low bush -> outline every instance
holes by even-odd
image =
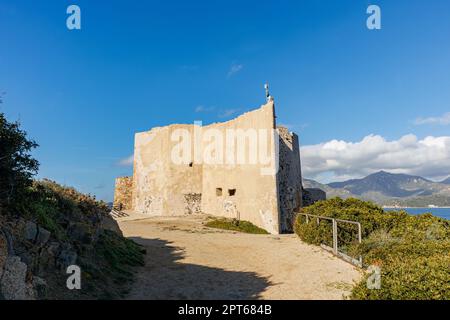
[[[23,192],[31,185],[33,175],[37,172],[39,165],[38,161],[31,156],[32,150],[38,146],[36,142],[28,138],[27,133],[20,128],[20,123],[16,122],[9,122],[1,111],[0,113],[0,207],[7,207],[16,201],[23,200]]]
[[[363,239],[361,245],[356,242],[356,231],[354,226],[339,223],[338,238],[341,246],[352,256],[362,255],[365,266],[376,265],[381,268],[381,289],[368,289],[366,283],[370,275],[366,275],[362,281],[354,287],[351,298],[356,299],[450,299],[450,224],[448,220],[436,217],[428,214],[413,216],[403,211],[399,212],[387,212],[374,204],[355,199],[344,200],[337,198],[316,203],[302,210],[303,213],[361,222]],[[295,231],[304,242],[317,245],[324,243],[330,245],[332,238],[331,223],[324,221],[318,224],[313,221],[307,223],[304,215],[298,215],[295,224]]]
[[[389,262],[383,261],[381,268],[381,285],[380,289],[367,289],[367,276],[353,288],[351,298],[359,300],[445,300],[450,299],[450,276],[449,271],[450,261],[450,257],[447,250],[447,254],[442,253],[426,257],[421,256],[413,258],[397,258],[389,260]]]
[[[207,222],[205,226],[213,228],[228,230],[236,231],[245,233],[258,234],[268,234],[267,230],[262,229],[247,221],[241,221],[234,219],[229,219],[222,218],[218,219],[213,219]]]
[[[16,214],[31,220],[36,220],[37,223],[54,234],[57,239],[62,240],[67,239],[65,229],[70,223],[77,222],[87,222],[87,225],[98,225],[102,217],[108,215],[108,208],[106,203],[97,200],[91,196],[80,193],[73,188],[62,186],[50,180],[45,179],[40,181],[34,181],[24,194],[24,200],[15,202],[11,206],[11,211]]]

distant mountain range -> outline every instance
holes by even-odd
[[[450,177],[441,182],[434,182],[419,176],[415,176],[403,174],[394,174],[383,171],[381,171],[360,179],[356,179],[340,182],[335,182],[327,184],[322,184],[316,181],[308,179],[303,179],[304,188],[318,188],[324,190],[327,194],[327,199],[338,196],[344,198],[353,197],[378,203],[380,205],[395,206],[418,207],[426,207],[430,205],[439,206],[450,206]]]

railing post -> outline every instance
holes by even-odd
[[[356,224],[358,225],[358,241],[360,245],[362,241],[362,232],[361,223]],[[360,255],[359,258],[360,267],[362,268],[363,266],[362,255]]]
[[[338,252],[338,247],[337,226],[337,222],[334,218],[332,221],[333,233],[333,251],[336,256]]]
[[[360,223],[356,224],[358,225],[358,240],[360,244],[362,241],[362,234],[361,225]]]
[[[338,223],[340,222],[345,223],[349,223],[355,225],[356,223],[358,230],[357,239],[358,243],[362,243],[362,227],[361,223],[354,221],[339,219],[324,216],[305,214],[307,213],[298,213],[305,216],[306,223],[310,223],[310,217],[312,220],[316,219],[316,223],[320,226],[320,220],[324,219],[328,221],[331,220],[332,222],[332,245],[331,249],[328,244],[321,244],[325,250],[331,252],[335,255],[355,265],[362,267],[363,265],[363,259],[361,255],[356,258],[354,258],[342,252],[339,252],[338,241]]]

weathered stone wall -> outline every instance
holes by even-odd
[[[268,156],[270,162],[266,164],[258,160],[256,164],[246,160],[244,164],[224,165],[203,165],[202,204],[202,211],[208,214],[249,221],[273,234],[278,234],[280,230],[276,174],[273,171],[270,175],[263,170],[275,167],[275,160],[274,125],[274,102],[270,102],[256,110],[244,114],[228,122],[214,124],[206,127],[215,129],[222,133],[229,129],[240,129],[248,132],[249,128],[266,134],[267,144],[264,151],[263,145],[258,145],[258,151]],[[246,144],[246,159],[249,159],[250,144]],[[233,149],[236,156],[238,147],[237,142]],[[221,188],[221,194],[216,191]]]
[[[261,169],[274,166],[275,143],[268,144],[266,152],[269,156],[271,163],[267,164],[236,164],[232,165],[220,164],[206,164],[194,157],[194,141],[191,141],[191,161],[183,164],[173,163],[173,153],[180,141],[173,141],[173,135],[176,130],[186,130],[192,138],[209,128],[225,134],[227,129],[266,129],[269,141],[273,140],[272,136],[275,122],[273,101],[267,105],[227,122],[201,127],[194,125],[172,125],[164,127],[155,128],[147,132],[137,133],[135,137],[134,169],[132,195],[132,207],[137,212],[150,215],[177,215],[197,213],[202,212],[208,214],[233,218],[238,217],[243,220],[249,221],[273,233],[279,233],[279,213],[276,174],[262,175]],[[199,148],[203,151],[209,144],[200,137],[200,143]],[[217,188],[222,190],[221,196],[217,196]]]
[[[132,209],[132,195],[133,177],[121,177],[116,179],[115,183],[114,206],[115,208],[119,208],[122,210],[128,210]]]
[[[155,128],[147,132],[137,133],[135,137],[134,170],[132,182],[130,178],[117,181],[115,202],[121,202],[137,212],[154,216],[193,214],[203,213],[249,221],[273,234],[292,231],[294,215],[302,205],[302,180],[298,137],[283,127],[277,128],[278,135],[273,135],[276,126],[274,104],[272,100],[258,109],[244,114],[230,121],[205,126],[173,124],[169,126]],[[245,134],[251,130],[258,131],[257,162],[247,161],[243,163],[205,163],[203,157],[197,158],[195,151],[199,147],[201,156],[207,150],[213,138],[204,140],[203,132],[207,132],[227,136],[230,129],[239,130]],[[186,133],[189,149],[188,160],[182,163],[174,162],[174,155],[183,158],[177,147],[186,137],[177,134],[180,130]],[[236,156],[240,142],[235,137],[234,144],[228,141],[217,150],[226,156],[230,152]],[[247,135],[244,142],[246,160],[250,160],[251,147]],[[266,144],[260,145],[261,133],[266,134]],[[269,162],[261,162],[261,154],[265,155]],[[277,143],[279,148],[279,159],[277,156]]]
[[[135,134],[134,174],[133,178],[134,180],[132,197],[133,209],[139,213],[157,216],[166,215],[173,216],[182,215],[189,211],[188,207],[194,208],[191,203],[187,200],[185,195],[198,194],[202,194],[202,166],[194,161],[188,161],[182,164],[174,163],[172,157],[172,153],[179,141],[172,141],[172,134],[184,130],[192,136],[194,133],[195,126],[191,125],[176,125],[155,128],[147,132],[139,133]],[[193,211],[198,212],[197,208]]]
[[[280,226],[282,232],[292,232],[295,213],[298,212],[302,204],[302,182],[298,136],[294,133],[290,133],[287,128],[282,127],[278,127],[279,139],[279,169],[277,177],[278,179],[278,186],[280,213]]]

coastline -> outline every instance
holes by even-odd
[[[450,209],[450,207],[408,207],[390,206],[382,206],[383,209]]]
[[[383,210],[392,212],[397,212],[404,211],[412,215],[418,215],[428,213],[433,214],[431,215],[449,220],[450,220],[450,207],[383,207]]]

